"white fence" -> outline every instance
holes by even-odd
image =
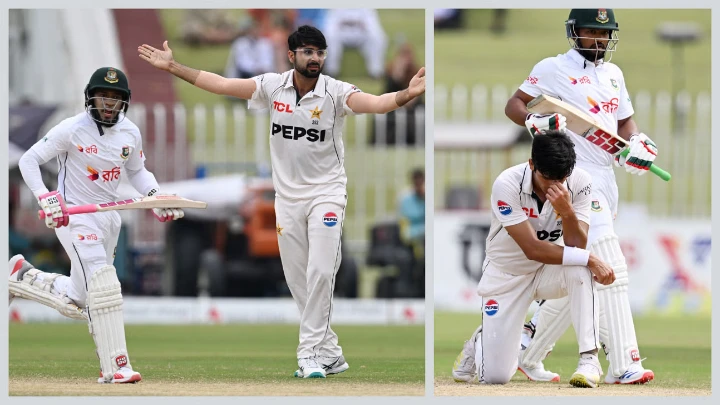
[[[668,184],[651,174],[640,177],[627,174],[617,169],[616,174],[621,200],[645,204],[655,216],[709,217],[711,192],[711,101],[709,92],[702,92],[692,96],[686,92],[681,92],[674,97],[664,91],[652,94],[646,90],[631,94],[635,111],[634,119],[641,130],[653,139],[659,147],[658,165],[672,173],[672,179]],[[480,202],[485,205],[494,178],[505,168],[529,159],[529,143],[523,143],[507,148],[476,150],[440,150],[436,146],[434,171],[436,207],[445,207],[445,195],[452,186],[468,186],[480,190]],[[505,124],[509,122],[504,113],[506,102],[515,90],[502,86],[489,87],[478,85],[470,88],[466,86],[456,86],[450,89],[446,86],[435,85],[435,127],[450,123]],[[434,139],[436,145],[443,142],[436,133]]]
[[[208,105],[199,104],[188,110],[181,104],[167,105],[163,104],[145,105],[136,102],[130,107],[129,116],[139,127],[142,133],[154,135],[144,145],[148,155],[147,166],[153,171],[160,182],[182,180],[200,175],[210,176],[241,172],[270,177],[269,132],[269,116],[266,112],[256,113],[248,111],[244,103]],[[420,106],[410,115],[403,109],[395,110],[393,132],[388,134],[388,115],[361,115],[348,117],[343,134],[345,149],[345,166],[348,177],[348,207],[344,230],[349,240],[366,240],[369,226],[378,219],[396,215],[398,197],[409,185],[409,173],[415,167],[424,167],[424,147],[425,141],[424,108]]]

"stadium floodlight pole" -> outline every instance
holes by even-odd
[[[701,36],[700,29],[696,23],[687,23],[667,22],[661,24],[657,29],[656,33],[659,40],[670,44],[671,49],[672,71],[672,110],[673,128],[676,135],[684,135],[686,128],[686,116],[687,112],[684,108],[680,108],[678,104],[678,94],[685,88],[686,78],[685,72],[684,49],[685,45],[699,40]]]

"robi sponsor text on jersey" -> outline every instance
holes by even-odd
[[[560,99],[590,115],[606,128],[613,131],[617,131],[619,121],[632,116],[634,111],[622,71],[617,65],[609,62],[601,62],[597,64],[587,61],[577,50],[571,49],[566,53],[544,59],[534,66],[528,79],[524,81],[519,90],[533,97],[543,94]],[[574,142],[578,162],[587,162],[602,166],[612,167],[613,156],[568,130]]]

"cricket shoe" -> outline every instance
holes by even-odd
[[[115,372],[112,379],[108,381],[102,377],[102,372],[100,372],[101,376],[98,380],[98,383],[112,383],[116,384],[127,383],[136,383],[142,380],[140,373],[137,372],[128,367],[122,367],[117,371]]]
[[[482,325],[480,325],[474,332],[469,340],[465,341],[464,345],[462,350],[455,360],[452,371],[452,375],[455,382],[469,382],[477,380],[477,369],[475,360],[476,348],[476,340],[480,337],[482,330]]]
[[[572,376],[569,382],[573,387],[590,388],[596,388],[600,382],[600,378],[602,373],[602,369],[597,354],[581,354],[578,364],[578,368]]]
[[[646,369],[643,368],[640,362],[633,362],[625,373],[623,373],[620,377],[616,377],[611,373],[607,374],[604,382],[607,384],[644,384],[649,382],[654,379],[654,374],[652,370]]]
[[[9,262],[9,269],[10,273],[9,278],[9,282],[19,283],[27,271],[34,268],[34,266],[25,260],[23,255],[18,254],[12,257]],[[9,293],[9,304],[12,302],[15,296],[11,293]]]
[[[320,366],[324,369],[326,376],[341,373],[349,369],[349,365],[346,361],[343,355],[339,355],[341,356],[335,357],[318,356],[317,360]]]
[[[522,359],[525,352],[524,350],[521,350],[519,354],[518,363],[518,370],[524,374],[529,380],[539,382],[560,382],[560,378],[559,374],[545,370],[544,365],[541,361],[537,363],[532,365],[523,364]]]
[[[299,368],[294,374],[295,377],[302,378],[326,378],[326,373],[322,366],[318,363],[316,357],[311,357],[309,358],[304,358],[298,359],[298,364]]]

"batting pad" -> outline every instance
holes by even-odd
[[[520,360],[522,366],[531,368],[545,359],[552,350],[556,341],[561,337],[571,324],[572,320],[570,316],[569,297],[566,296],[558,299],[546,300],[538,309],[538,318],[535,327],[535,334]]]
[[[123,301],[121,291],[121,286],[113,266],[105,266],[98,270],[92,275],[88,284],[87,305],[89,317],[89,330],[95,342],[104,380],[110,382],[118,369],[125,366],[130,366],[126,346],[122,308]]]
[[[52,273],[46,273],[34,268],[27,271],[23,276],[22,280],[17,282],[9,281],[9,292],[15,296],[34,301],[55,309],[63,315],[73,319],[83,320],[87,320],[86,313],[74,303],[71,299],[55,290],[53,286],[54,281],[63,275]],[[39,274],[43,274],[42,280],[38,280]]]
[[[615,377],[619,377],[629,368],[630,364],[640,360],[637,342],[628,295],[628,277],[627,266],[616,235],[615,234],[603,236],[590,246],[590,251],[610,266],[614,271],[616,279],[611,285],[603,285],[597,284],[598,297],[600,310],[600,339],[603,343],[609,362],[608,373],[612,373]]]

